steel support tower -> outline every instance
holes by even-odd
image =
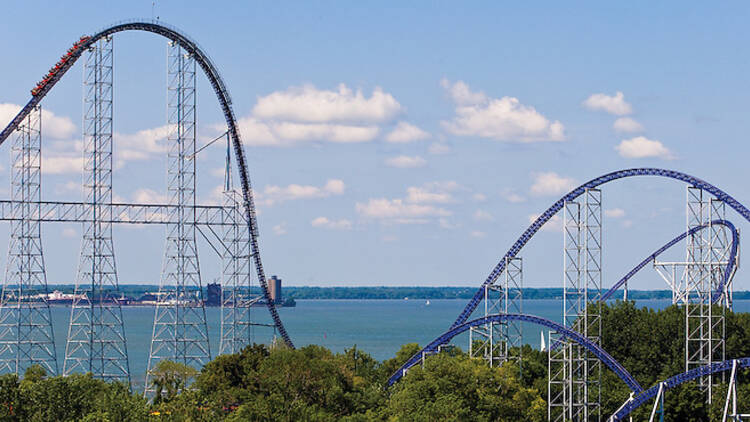
[[[151,391],[150,378],[151,372],[160,360],[167,359],[198,367],[208,362],[211,358],[196,240],[196,224],[195,203],[196,173],[195,152],[196,94],[195,87],[196,67],[195,60],[175,42],[169,42],[167,48],[167,95],[168,99],[167,116],[170,132],[168,138],[169,145],[167,179],[168,191],[176,223],[167,225],[167,234],[159,297],[155,312],[146,383],[146,392]]]
[[[221,242],[223,246],[222,261],[221,337],[220,341],[219,354],[228,354],[237,353],[254,341],[254,326],[276,327],[272,324],[261,324],[252,322],[251,308],[263,297],[251,293],[252,280],[250,243],[247,218],[242,206],[242,194],[233,188],[230,143],[227,137],[224,193],[223,191],[224,209],[226,210]]]
[[[601,190],[588,188],[583,194],[583,203],[566,201],[563,208],[564,264],[563,274],[564,284],[563,319],[566,326],[580,333],[596,344],[600,344],[601,334],[601,306],[600,302],[602,281],[602,201]],[[589,354],[583,347],[561,339],[558,334],[549,333],[550,350],[548,356],[548,419],[555,421],[587,421],[600,419],[601,387],[601,365],[599,360]]]
[[[521,324],[517,321],[508,322],[492,323],[470,328],[469,336],[469,353],[471,357],[485,358],[491,367],[501,365],[504,361],[512,360],[521,365],[521,355],[522,335]],[[522,313],[523,266],[521,257],[515,258],[506,258],[506,263],[501,283],[489,284],[485,286],[484,307],[484,316],[496,314]],[[511,348],[517,348],[517,354],[511,355]]]
[[[122,381],[130,385],[130,374],[126,340],[123,321],[112,233],[113,208],[112,203],[113,77],[113,43],[111,37],[99,41],[88,50],[84,68],[83,135],[84,144],[83,159],[83,189],[91,221],[84,224],[82,243],[65,353],[64,376],[76,372],[90,372],[97,378]]]
[[[36,106],[18,129],[11,150],[11,213],[14,218],[10,226],[10,241],[5,276],[0,304],[0,372],[8,372],[20,375],[31,365],[39,363],[50,375],[58,375],[58,368],[51,314],[48,302],[48,291],[41,238],[41,225],[39,221],[41,192],[41,106]]]
[[[697,232],[687,238],[687,259],[685,291],[685,363],[686,371],[715,362],[725,361],[725,344],[726,332],[725,313],[726,307],[720,305],[727,300],[723,297],[717,306],[712,304],[713,295],[721,284],[730,252],[730,242],[724,227],[710,224],[713,219],[724,219],[725,207],[723,202],[712,198],[701,189],[693,187],[687,187],[687,225],[688,229],[709,223],[709,230]],[[711,375],[699,378],[698,384],[706,394],[707,402],[711,403],[714,384],[725,380],[723,374],[715,376]]]

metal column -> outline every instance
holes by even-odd
[[[563,255],[564,263],[563,276],[564,282],[563,323],[599,345],[601,337],[601,307],[600,303],[602,280],[602,201],[601,190],[588,188],[583,195],[583,204],[576,202],[565,202],[563,207],[564,239]],[[562,338],[556,333],[550,333],[548,359],[548,419],[555,421],[580,421],[599,420],[601,411],[601,363],[582,347]]]
[[[126,340],[124,329],[112,234],[112,164],[113,104],[113,44],[111,38],[99,40],[88,52],[84,69],[84,86],[83,135],[84,145],[83,188],[92,221],[85,224],[81,247],[81,251],[67,340],[63,374],[69,375],[75,372],[90,372],[97,378],[131,383]]]
[[[511,322],[496,322],[470,328],[469,337],[469,353],[471,357],[485,358],[491,367],[501,365],[504,361],[512,360],[521,365],[521,356],[522,334],[520,321]],[[484,310],[484,316],[497,314],[522,313],[523,264],[521,258],[506,258],[505,270],[502,275],[502,283],[485,285]],[[511,348],[516,348],[518,353],[511,356]]]
[[[20,375],[31,365],[39,364],[51,375],[58,375],[58,366],[48,298],[48,290],[41,239],[40,215],[41,153],[41,106],[36,106],[18,129],[11,150],[11,185],[12,213],[15,219],[10,225],[10,244],[0,306],[0,372],[8,372]]]
[[[195,87],[196,65],[194,59],[175,42],[169,42],[167,50],[167,95],[168,99],[167,118],[170,127],[167,180],[170,201],[177,223],[167,225],[167,236],[158,302],[156,306],[145,391],[151,391],[150,374],[161,359],[169,359],[199,368],[211,359],[196,240],[195,187],[196,182],[195,145],[196,100]]]

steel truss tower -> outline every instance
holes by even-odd
[[[522,333],[520,321],[492,323],[470,328],[469,337],[469,353],[471,357],[479,357],[485,359],[491,367],[501,365],[504,361],[512,360],[521,365],[521,357]],[[506,258],[506,263],[501,284],[489,284],[485,286],[484,307],[485,316],[496,314],[522,314],[523,267],[521,258]],[[511,355],[510,348],[517,348],[517,354]]]
[[[685,291],[685,363],[686,371],[698,367],[725,360],[725,347],[726,329],[725,316],[726,306],[712,305],[713,294],[721,284],[730,253],[730,241],[724,227],[710,224],[714,219],[724,219],[726,205],[721,201],[711,198],[700,189],[693,187],[687,187],[687,225],[689,229],[709,223],[709,230],[700,230],[687,238],[687,260]],[[713,384],[724,381],[723,373],[717,376],[711,375],[699,378],[699,386],[706,392],[708,404],[712,401]],[[731,286],[726,286],[724,292],[731,291]],[[729,303],[725,296],[720,303]]]
[[[275,327],[275,325],[254,323],[251,316],[251,307],[263,297],[251,293],[252,278],[250,265],[251,257],[248,227],[248,222],[242,206],[242,194],[233,188],[232,179],[231,151],[228,137],[227,139],[224,196],[224,222],[221,242],[223,246],[222,265],[221,336],[219,354],[230,354],[239,352],[254,341],[254,326]]]
[[[109,38],[100,40],[88,51],[84,71],[83,136],[84,140],[83,163],[83,189],[85,193],[87,210],[92,220],[84,225],[79,265],[67,339],[63,374],[69,375],[75,372],[89,372],[98,378],[121,381],[130,384],[130,373],[122,313],[112,234],[112,145],[113,123],[113,41]]]
[[[155,312],[146,383],[146,392],[153,391],[150,382],[151,372],[161,359],[169,359],[193,366],[200,367],[211,359],[196,240],[196,217],[195,208],[196,171],[195,154],[196,94],[195,87],[196,67],[195,60],[175,42],[169,42],[167,49],[167,95],[168,99],[167,116],[170,131],[168,139],[169,143],[167,181],[170,202],[176,223],[167,225],[167,235],[159,296]]]
[[[39,364],[51,375],[58,375],[58,366],[48,298],[48,291],[41,238],[41,226],[39,221],[41,193],[41,107],[37,105],[19,127],[11,151],[11,213],[15,218],[10,227],[10,241],[5,276],[0,304],[0,372],[9,372],[21,375],[30,365]]]
[[[564,218],[564,297],[563,312],[564,324],[599,345],[601,334],[601,306],[600,302],[602,281],[602,195],[599,189],[587,189],[583,196],[583,203],[566,201],[563,208]],[[550,349],[548,355],[548,419],[554,421],[581,421],[600,420],[601,386],[601,362],[586,351],[583,347],[561,338],[558,333],[550,333],[549,338]]]

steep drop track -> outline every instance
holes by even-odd
[[[271,300],[264,271],[261,260],[258,242],[258,231],[252,190],[244,150],[232,105],[231,97],[217,69],[206,53],[194,41],[178,30],[158,22],[132,21],[117,24],[92,35],[60,68],[41,90],[34,95],[4,130],[0,134],[0,145],[14,132],[23,120],[30,112],[46,95],[81,56],[83,52],[99,40],[119,32],[130,31],[141,31],[154,33],[177,43],[194,57],[208,79],[220,103],[226,122],[234,151],[241,183],[244,207],[250,235],[251,251],[259,282],[269,311],[279,334],[288,346],[294,348],[293,344],[279,316],[274,304]]]

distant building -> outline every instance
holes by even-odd
[[[221,301],[222,291],[220,283],[209,283],[207,286],[207,298],[205,302],[206,306],[221,306]]]
[[[274,303],[282,303],[282,280],[275,275],[273,275],[268,281],[269,292],[271,299]]]

